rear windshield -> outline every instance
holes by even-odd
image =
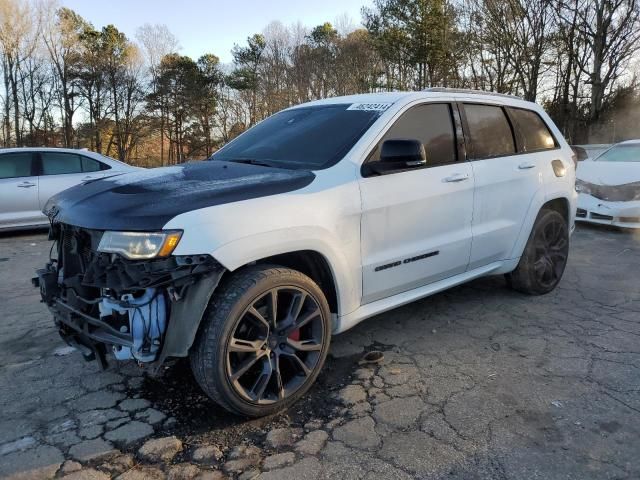
[[[597,158],[596,161],[611,162],[640,162],[640,144],[620,144],[612,147]]]
[[[249,161],[287,168],[316,170],[328,167],[338,162],[353,146],[389,105],[383,104],[368,105],[358,104],[333,104],[298,108],[280,112],[264,120],[215,153],[210,159],[228,161]]]

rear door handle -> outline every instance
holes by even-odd
[[[443,179],[443,181],[449,183],[453,183],[465,181],[469,179],[470,178],[469,174],[455,173],[450,176]]]
[[[524,162],[526,163],[520,163],[522,164],[518,165],[518,169],[523,170],[525,170],[535,168],[536,165],[533,163],[528,163]]]
[[[35,187],[36,185],[36,183],[30,182],[25,181],[17,185],[20,188],[26,188]]]

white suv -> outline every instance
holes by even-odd
[[[331,337],[376,314],[484,275],[505,274],[511,287],[534,295],[550,292],[559,283],[566,263],[576,207],[575,172],[571,149],[541,107],[514,97],[468,91],[432,89],[423,92],[370,94],[328,99],[293,107],[271,116],[221,149],[209,161],[144,171],[91,182],[57,195],[44,208],[52,223],[51,238],[57,240],[57,256],[34,278],[66,341],[105,365],[107,355],[160,365],[167,357],[189,356],[198,382],[210,397],[230,411],[253,416],[266,415],[290,405],[311,386],[325,361]]]

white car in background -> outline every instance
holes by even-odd
[[[627,228],[640,228],[640,140],[631,140],[616,144],[603,153],[593,161],[579,163],[577,171],[576,189],[579,194],[576,220]]]
[[[48,199],[57,193],[83,182],[117,174],[135,171],[139,169],[100,154],[84,150],[53,148],[11,148],[0,150],[0,231],[49,225],[49,219],[41,212]]]

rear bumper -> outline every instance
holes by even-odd
[[[590,195],[580,193],[578,199],[578,207],[576,217],[576,221],[596,224],[616,226],[622,228],[640,228],[640,201],[620,202],[611,202],[598,199]]]

